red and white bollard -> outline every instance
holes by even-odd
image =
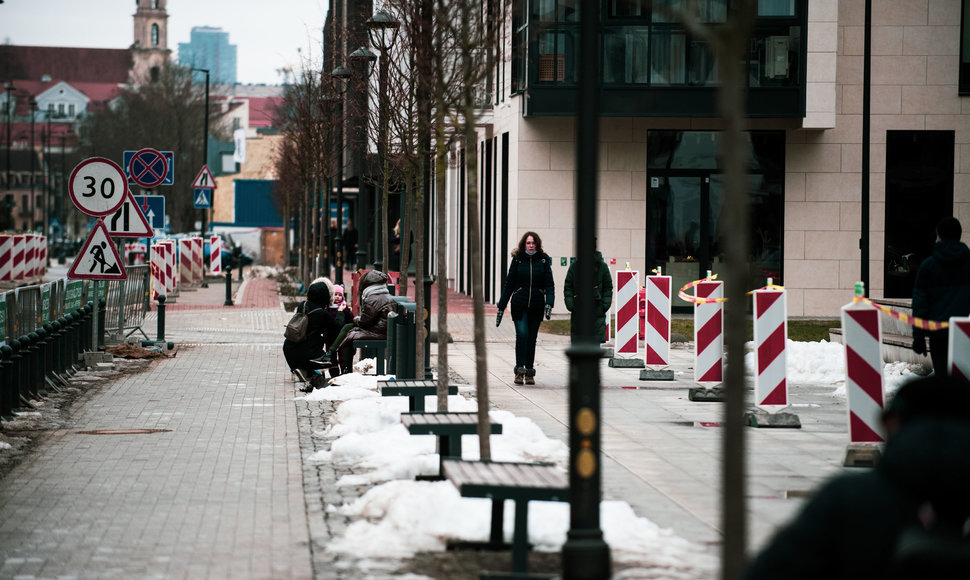
[[[614,350],[614,357],[611,361],[612,366],[642,366],[639,356],[638,328],[639,322],[638,296],[639,292],[639,276],[637,271],[627,270],[621,270],[616,273],[615,284],[615,299],[617,311],[616,318],[616,342]],[[615,364],[621,360],[626,362],[619,365]],[[632,365],[627,363],[635,360],[637,362]]]
[[[788,406],[786,339],[787,341],[787,308],[785,291],[771,288],[772,283],[769,278],[768,287],[754,291],[754,332],[756,373],[755,378],[755,403],[758,408],[771,413]]]
[[[210,236],[209,241],[210,239],[210,272],[213,274],[222,274],[222,256],[221,258],[223,247],[221,238],[218,236]]]
[[[204,262],[204,240],[200,237],[194,237],[190,239],[192,247],[192,259],[191,270],[193,283],[201,284],[203,280]]]
[[[663,275],[646,276],[646,299],[645,362],[647,366],[657,366],[664,367],[669,366],[670,352],[671,306],[672,277]]]
[[[160,240],[160,243],[166,246],[165,257],[165,263],[164,267],[166,295],[168,299],[174,294],[177,287],[177,256],[175,240],[170,239]]]
[[[36,262],[36,240],[37,236],[34,234],[25,234],[24,237],[25,241],[24,252],[24,279],[30,279],[35,276]]]
[[[713,302],[724,297],[723,281],[707,280],[697,284],[694,289],[694,297],[701,300],[694,303],[694,328],[695,350],[694,381],[708,388],[713,387],[723,382],[723,302]]]
[[[841,317],[846,365],[849,434],[851,443],[877,443],[885,441],[885,435],[881,422],[881,417],[884,405],[883,364],[881,349],[881,328],[880,313],[878,309],[861,301],[855,301],[841,308]],[[861,295],[861,282],[857,287],[857,296]]]
[[[13,259],[14,239],[14,235],[0,235],[0,281],[13,281]]]
[[[970,384],[970,318],[962,317],[952,317],[949,321],[948,362],[951,376],[958,378],[965,382]]]
[[[179,279],[179,283],[185,286],[191,285],[193,281],[192,270],[192,261],[193,249],[191,239],[187,238],[178,239],[179,252],[178,267]]]
[[[17,234],[13,236],[14,241],[12,267],[12,280],[17,281],[21,281],[25,279],[26,236]]]
[[[165,256],[169,245],[158,243],[151,246],[150,267],[152,278],[152,298],[157,300],[158,296],[167,296],[166,275],[166,265],[167,261]]]
[[[38,266],[39,270],[38,275],[43,278],[47,273],[47,267],[48,241],[46,236],[39,236],[38,257]]]

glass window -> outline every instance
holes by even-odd
[[[579,6],[580,0],[533,0],[532,4],[533,8],[533,12],[532,16],[533,20],[541,22],[579,22]]]
[[[727,6],[728,0],[696,0],[696,13],[701,22],[710,23],[725,22],[727,18]],[[671,22],[676,21],[676,17],[667,17],[664,13],[675,13],[686,9],[690,5],[683,0],[654,0],[654,4],[655,8],[653,18],[654,22]]]
[[[962,5],[960,66],[959,73],[959,95],[970,95],[970,0],[963,0]]]
[[[59,117],[63,117],[65,114],[65,104],[60,102],[57,106],[57,113]]]
[[[649,16],[649,11],[648,0],[608,0],[608,9],[607,13],[609,18],[645,18]]]
[[[668,28],[654,30],[651,36],[651,83],[658,86],[681,85],[686,84],[687,72],[686,48],[687,42],[685,33],[681,30]]]
[[[603,83],[644,84],[648,82],[648,49],[649,27],[621,27],[604,30],[603,45],[604,60],[603,65]]]
[[[159,43],[159,29],[158,25],[153,23],[151,29],[151,42],[153,46],[157,46]]]
[[[68,107],[68,116],[70,117],[74,117],[75,115],[75,105],[73,104],[69,104]]]
[[[575,65],[575,43],[572,35],[563,31],[551,31],[540,34],[539,38],[538,73],[537,77],[539,82],[575,82],[576,76],[572,69]]]
[[[795,16],[795,0],[758,0],[758,16]]]

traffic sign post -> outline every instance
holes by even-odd
[[[114,212],[123,204],[127,189],[125,174],[116,163],[106,158],[92,157],[82,161],[73,169],[68,185],[70,195],[75,206],[83,213],[94,216],[104,216]]]
[[[107,227],[109,235],[113,237],[128,237],[135,238],[152,237],[154,232],[151,225],[129,190],[124,201],[119,209],[107,219]]]
[[[163,183],[168,175],[168,161],[161,152],[150,148],[138,150],[127,162],[126,167],[129,179],[142,187],[153,188]]]
[[[196,188],[194,191],[194,207],[197,208],[206,209],[211,208],[212,204],[211,195],[213,190],[204,188]]]
[[[133,196],[134,202],[141,210],[148,222],[151,228],[158,230],[164,229],[165,223],[165,197],[160,195],[148,195],[146,196]]]
[[[150,162],[154,160],[150,152],[159,153],[166,163],[166,170],[164,174],[164,178],[156,185],[169,186],[174,185],[174,153],[171,151],[158,151],[146,148],[137,151],[131,150],[127,150],[123,152],[123,167],[129,183],[141,185],[132,177],[134,177],[130,172],[130,168],[135,157],[139,156],[142,160],[138,162],[139,168],[143,168],[144,162]],[[159,166],[157,160],[154,166],[155,170],[149,173],[157,173]]]

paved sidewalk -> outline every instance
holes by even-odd
[[[288,316],[280,307],[274,281],[250,278],[234,289],[236,306],[223,307],[224,287],[218,284],[182,295],[166,313],[166,339],[180,345],[176,358],[152,362],[149,372],[119,377],[87,392],[75,407],[70,424],[47,437],[28,459],[0,481],[0,578],[311,578],[322,580],[396,577],[395,572],[358,569],[359,563],[338,560],[324,550],[330,538],[343,532],[349,521],[326,510],[327,505],[351,502],[367,488],[334,485],[344,473],[326,463],[304,461],[314,451],[329,448],[330,441],[320,435],[333,408],[324,403],[293,402],[297,392],[281,356],[282,328]],[[601,362],[604,497],[630,502],[637,514],[713,551],[720,542],[720,404],[687,401],[693,371],[690,344],[673,350],[674,382],[640,382],[638,369],[614,369]],[[839,469],[847,440],[844,400],[829,396],[833,388],[793,386],[791,394],[803,424],[802,430],[748,429],[750,545],[756,547],[800,506],[806,493]],[[549,436],[567,440],[568,337],[540,334],[536,386],[514,386],[509,362],[515,338],[510,320],[495,328],[493,306],[486,313],[491,404],[532,420]],[[473,317],[466,297],[456,296],[456,312],[449,316],[449,358],[453,373],[470,380],[474,375]],[[155,434],[87,435],[80,432],[99,429],[161,429]]]

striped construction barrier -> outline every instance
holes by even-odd
[[[35,272],[37,268],[36,260],[37,248],[37,234],[24,234],[24,279],[31,279],[35,277]]]
[[[193,249],[191,239],[187,238],[178,239],[178,245],[179,249],[178,254],[179,258],[178,263],[179,283],[185,286],[193,284],[192,267],[192,261]]]
[[[47,275],[47,265],[48,261],[47,257],[48,251],[48,241],[47,236],[39,236],[38,253],[38,265],[39,271],[38,276],[43,277]]]
[[[787,308],[786,291],[770,287],[770,281],[768,287],[753,291],[755,360],[755,405],[760,409],[771,413],[788,406],[786,339],[787,341]]]
[[[639,323],[638,306],[639,282],[639,275],[637,271],[627,270],[616,271],[615,285],[616,321],[616,342],[614,350],[614,359],[630,359],[639,358],[638,327]]]
[[[962,317],[953,317],[949,318],[948,361],[951,376],[958,378],[965,382],[970,384],[970,318]]]
[[[881,351],[881,323],[878,309],[862,302],[854,301],[841,309],[841,317],[846,368],[849,433],[851,443],[877,443],[885,441],[885,433],[881,423],[881,416],[884,406],[883,363]]]
[[[157,300],[158,296],[167,296],[166,273],[166,266],[167,260],[165,255],[168,250],[168,244],[157,243],[151,246],[150,266],[152,277],[152,299]]]
[[[221,238],[218,236],[209,236],[210,246],[209,260],[210,264],[210,272],[213,274],[222,274],[222,258],[223,244]]]
[[[712,279],[705,279],[694,286],[694,297],[700,299],[694,303],[694,329],[695,349],[694,382],[710,387],[723,382],[723,352],[724,348],[723,325],[723,302],[714,300],[725,297],[723,283]]]
[[[0,281],[13,281],[13,262],[14,236],[9,234],[0,234]]]
[[[166,239],[159,242],[166,246],[164,267],[166,295],[171,297],[175,292],[178,287],[177,283],[178,279],[178,266],[176,244],[175,240],[170,239]]]
[[[192,248],[192,254],[191,271],[193,283],[201,284],[203,280],[204,270],[204,266],[203,262],[204,258],[204,240],[200,237],[194,237],[190,239]]]
[[[14,242],[12,268],[12,281],[21,281],[25,279],[26,236],[20,234],[13,235]]]
[[[126,243],[124,246],[126,264],[131,265],[141,265],[145,263],[146,245],[137,241],[136,243]]]
[[[650,366],[656,366],[667,367],[670,363],[671,304],[672,292],[672,280],[671,276],[653,275],[645,278],[646,294],[645,339],[645,365]]]

